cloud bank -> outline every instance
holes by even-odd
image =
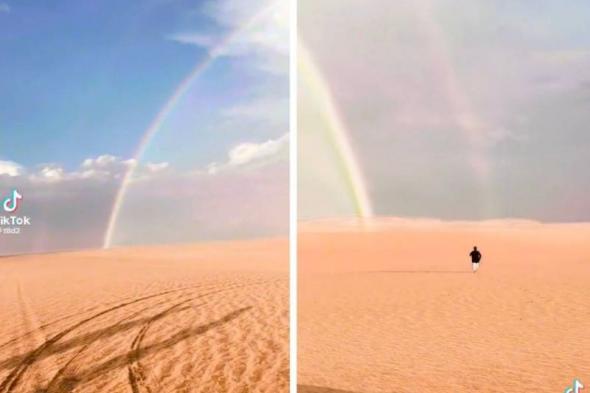
[[[142,163],[109,155],[87,158],[76,168],[70,170],[52,162],[27,169],[11,161],[0,161],[0,192],[4,198],[15,188],[25,197],[17,215],[31,216],[32,226],[22,228],[19,235],[1,234],[0,255],[101,247],[117,193],[128,170],[133,167],[134,171],[115,229],[114,245],[190,242],[281,235],[287,232],[288,224],[288,177],[287,152],[288,134],[274,140],[238,144],[228,151],[227,161],[212,170],[213,164],[201,170],[179,171],[166,162]]]

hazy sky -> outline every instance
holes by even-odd
[[[15,187],[25,195],[21,213],[31,216],[32,224],[21,236],[0,235],[0,253],[101,246],[120,181],[135,158],[140,158],[134,183],[129,188],[115,232],[114,244],[152,243],[245,237],[283,233],[287,227],[288,61],[288,4],[282,0],[271,2],[259,0],[164,1],[160,0],[83,2],[72,0],[46,2],[0,0],[0,194],[3,198]],[[141,158],[134,156],[143,135],[183,80],[212,55],[216,56],[172,109]]]
[[[407,1],[299,0],[300,37],[327,81],[362,168],[376,215],[434,217],[448,219],[475,219],[513,217],[552,221],[573,221],[590,220],[590,176],[587,169],[590,164],[590,5],[588,1],[485,1],[427,0]],[[324,154],[313,146],[302,147],[309,154]],[[313,123],[300,122],[300,126],[314,127]]]

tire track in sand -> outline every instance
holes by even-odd
[[[74,317],[79,316],[82,314],[88,313],[106,305],[113,304],[117,304],[117,302],[109,302],[106,304],[90,306],[84,310],[64,315],[58,318],[53,320],[46,323],[40,324],[35,328],[30,329],[24,333],[19,336],[10,339],[0,344],[0,350],[1,350],[8,346],[18,342],[18,341],[31,335],[39,331],[47,328],[58,323]],[[188,287],[177,288],[178,291],[189,289],[194,289],[193,285]],[[127,300],[132,298],[128,298],[124,299],[120,299],[119,302],[122,300]]]
[[[58,392],[62,393],[72,391],[80,381],[75,378],[65,378],[66,371],[73,363],[80,356],[97,340],[102,336],[97,336],[90,342],[85,345],[78,351],[66,362],[64,366],[57,371],[43,392],[48,393],[54,393]],[[266,281],[237,285],[229,285],[221,289],[205,293],[185,300],[175,304],[167,309],[151,317],[147,321],[142,327],[139,334],[133,339],[132,346],[136,342],[140,344],[147,329],[153,322],[164,317],[181,306],[195,300],[226,291],[256,285],[266,284]],[[153,308],[169,302],[171,300],[165,300],[144,308],[124,318],[115,324],[114,326],[122,324],[136,317]],[[198,285],[198,286],[183,288],[184,290],[200,288],[206,285]],[[141,334],[143,330],[144,333],[139,341],[138,338]],[[151,297],[162,294],[162,293],[150,296]],[[168,294],[172,291],[164,291]],[[5,391],[10,393],[11,389]],[[220,285],[218,284],[207,284],[210,285]],[[140,352],[137,352],[139,358]],[[137,376],[142,374],[133,374]],[[138,371],[140,373],[144,371]]]
[[[140,361],[142,354],[142,342],[145,337],[147,332],[154,322],[163,318],[176,308],[186,303],[197,299],[206,295],[203,295],[196,298],[190,299],[172,306],[158,314],[144,324],[131,344],[131,349],[128,356],[129,360],[128,369],[128,377],[130,386],[133,393],[151,393],[158,392],[151,389],[147,383],[145,370]],[[207,296],[223,292],[227,290],[236,289],[256,285],[267,284],[271,281],[267,281],[256,284],[242,285],[234,288],[215,291],[207,294]]]
[[[148,330],[153,322],[163,318],[173,310],[188,302],[195,300],[196,299],[190,299],[176,304],[157,314],[144,324],[132,342],[131,346],[131,350],[128,356],[129,360],[128,371],[128,379],[133,393],[139,393],[143,392],[152,393],[152,391],[147,384],[144,370],[139,361],[141,354],[141,344]]]
[[[57,333],[27,355],[9,374],[0,384],[0,393],[7,393],[13,391],[28,368],[35,363],[40,356],[49,348],[62,339],[66,335],[90,322],[107,314],[125,307],[154,298],[181,291],[192,288],[190,287],[185,287],[164,291],[154,294],[148,295],[118,304],[86,318],[79,322]],[[197,288],[201,286],[195,286],[193,288]]]
[[[36,333],[35,335],[31,337],[30,343],[34,345],[45,342],[47,338],[40,327],[41,325],[36,317],[32,307],[29,302],[25,297],[22,286],[19,279],[17,282],[17,297],[19,305],[19,311],[21,318],[25,325],[27,329]]]
[[[79,382],[74,379],[67,379],[65,376],[67,371],[74,362],[95,342],[107,334],[103,332],[103,333],[81,347],[54,375],[45,389],[39,392],[46,393],[60,393],[70,391]],[[156,303],[158,304],[148,306],[120,320],[114,325],[111,326],[115,328],[123,324],[132,319],[142,315],[145,312],[155,307],[168,303],[168,300],[167,300]],[[73,387],[67,387],[71,385]]]

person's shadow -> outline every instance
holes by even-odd
[[[381,271],[368,271],[365,273],[391,273],[402,274],[406,273],[417,274],[472,274],[472,270],[383,270]]]
[[[360,392],[355,392],[329,388],[310,385],[298,385],[297,392],[300,393],[362,393]]]

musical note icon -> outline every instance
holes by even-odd
[[[19,207],[20,205],[20,201],[21,201],[23,197],[15,188],[12,192],[12,196],[6,197],[3,202],[3,208],[5,212],[12,213],[16,211]]]
[[[575,379],[573,382],[572,386],[567,387],[564,391],[564,393],[580,393],[584,386],[580,380],[579,379]]]

